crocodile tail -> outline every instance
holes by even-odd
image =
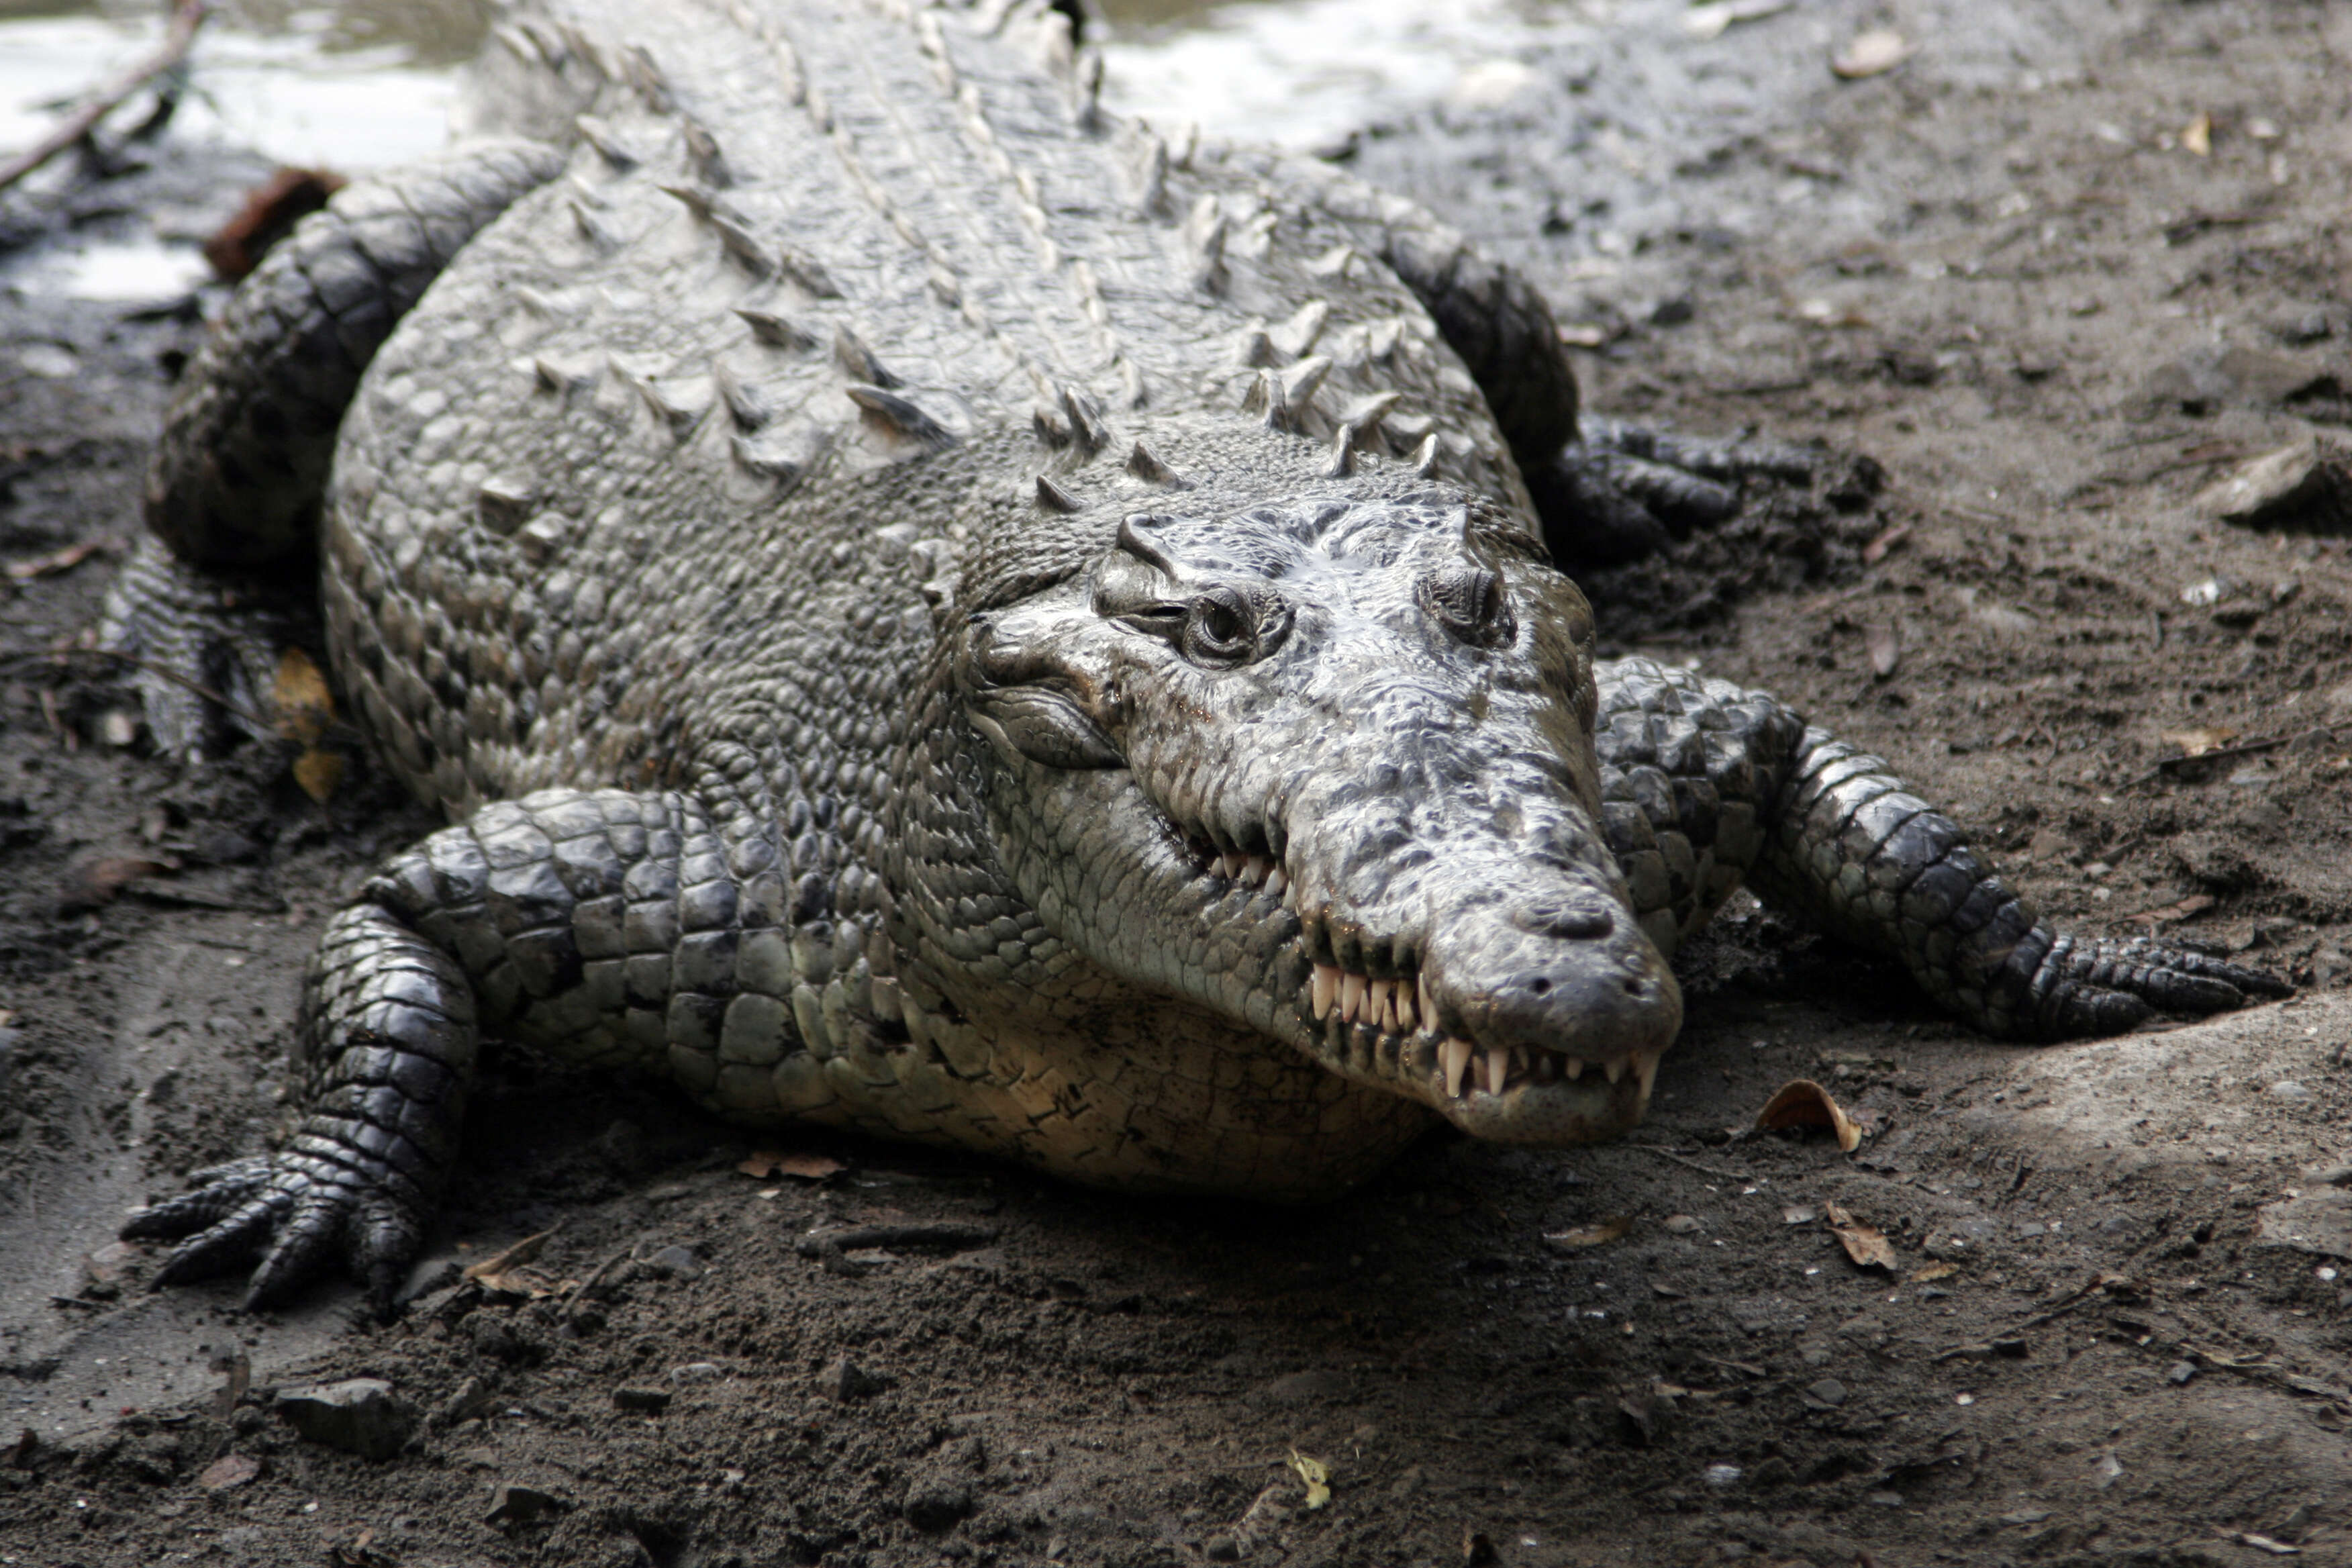
[[[146,488],[147,524],[182,560],[209,568],[247,571],[295,568],[311,557],[316,519],[339,425],[370,360],[402,316],[468,240],[514,202],[561,172],[562,153],[533,142],[487,143],[344,190],[270,251],[244,283],[193,363],[173,404]]]

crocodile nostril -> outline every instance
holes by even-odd
[[[1648,995],[1650,989],[1648,983],[1640,979],[1627,978],[1622,983],[1623,990],[1627,994],[1637,998]]]
[[[1551,982],[1547,978],[1538,977],[1532,982],[1530,988],[1533,993],[1538,996],[1548,994],[1552,988]]]
[[[1566,940],[1595,940],[1611,935],[1614,929],[1613,912],[1605,905],[1579,903],[1575,904],[1538,905],[1517,911],[1513,921],[1529,933]]]

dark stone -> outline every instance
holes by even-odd
[[[377,1379],[358,1379],[280,1392],[273,1405],[277,1414],[307,1440],[381,1460],[398,1454],[416,1426],[416,1413],[387,1383]]]
[[[669,1391],[657,1388],[624,1386],[614,1391],[613,1403],[617,1409],[633,1414],[657,1415],[665,1413],[671,1404],[673,1396]]]

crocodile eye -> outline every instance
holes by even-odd
[[[1423,607],[1459,640],[1477,647],[1496,647],[1509,641],[1517,631],[1501,577],[1494,572],[1475,569],[1462,569],[1433,573],[1421,581],[1418,595]]]
[[[1190,600],[1177,645],[1192,662],[1213,668],[1233,667],[1265,656],[1282,640],[1290,624],[1289,607],[1279,595],[1271,592],[1250,593],[1231,584],[1219,584],[1203,590]]]

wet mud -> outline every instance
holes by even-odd
[[[478,1094],[459,1184],[398,1322],[371,1323],[341,1286],[278,1315],[238,1314],[232,1284],[150,1293],[153,1253],[111,1242],[121,1210],[267,1141],[279,1122],[299,973],[321,922],[380,855],[433,826],[360,758],[321,806],[268,746],[187,767],[149,754],[118,673],[73,649],[127,538],[160,405],[201,329],[194,309],[0,298],[0,1563],[454,1564],[1337,1563],[2352,1563],[2352,563],[2325,509],[2281,530],[2221,523],[2199,496],[2249,459],[2352,420],[2345,213],[2352,188],[2352,24],[2325,5],[2120,3],[1895,8],[1913,57],[1887,74],[1840,83],[1824,62],[1880,13],[1810,4],[1698,39],[1673,7],[1642,8],[1328,150],[1441,209],[1544,281],[1577,342],[1593,406],[1702,433],[1752,429],[1877,464],[1875,493],[1755,494],[1746,519],[1591,578],[1607,639],[1783,693],[1979,828],[2044,911],[2084,932],[2164,931],[2276,967],[2303,987],[2291,1002],[2195,1026],[2043,1050],[1990,1046],[1928,1012],[1900,975],[1747,904],[1682,962],[1690,1015],[1646,1126],[1622,1145],[1544,1153],[1433,1137],[1349,1200],[1309,1212],[1102,1195],[979,1162],[830,1136],[754,1142],[646,1085],[561,1075],[509,1050]],[[1863,1143],[1744,1131],[1781,1083],[1816,1079],[1864,1124]],[[243,182],[189,168],[185,211],[233,210]]]

